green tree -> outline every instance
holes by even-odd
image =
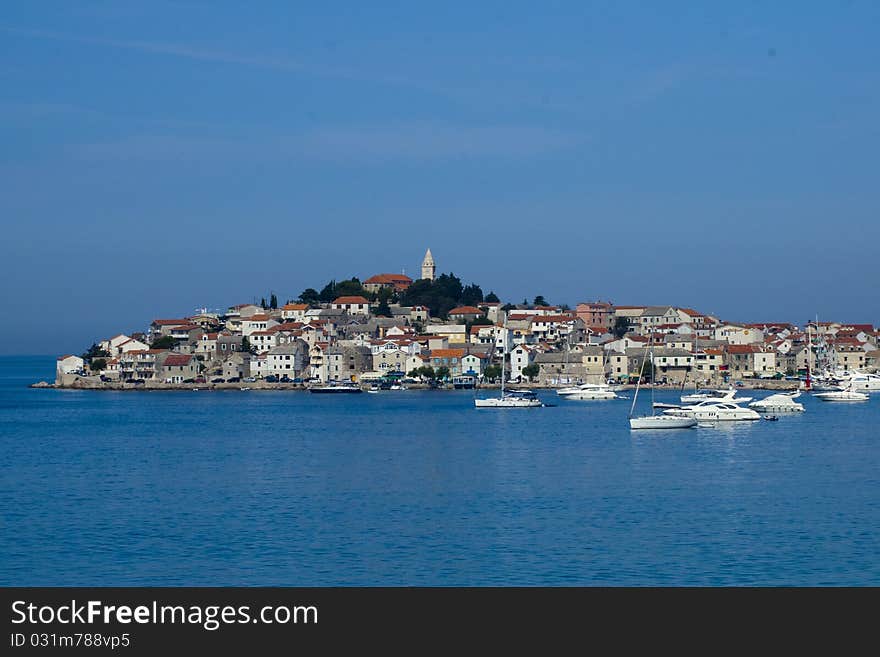
[[[538,364],[532,363],[522,369],[522,374],[527,377],[531,380],[539,374],[540,368]]]
[[[545,306],[549,305],[546,301],[543,295],[539,295],[534,298],[533,305],[536,306]]]
[[[303,304],[307,304],[310,306],[316,306],[320,301],[320,296],[317,290],[313,288],[307,288],[299,295],[298,302]]]
[[[490,326],[494,323],[486,317],[484,316],[482,317],[478,317],[473,320],[466,323],[466,331],[469,335],[471,326]]]
[[[265,298],[264,296],[261,300],[260,305],[264,310],[267,309],[267,303]]]
[[[271,293],[269,303],[269,307],[272,309],[277,309],[278,307],[278,301],[277,297],[275,293]]]
[[[387,299],[381,299],[373,314],[378,317],[385,317],[389,318],[393,316],[392,315]]]
[[[486,296],[484,300],[485,302],[494,303],[500,303],[500,299],[499,298],[494,292],[495,291],[490,291],[490,293]]]
[[[249,340],[248,336],[243,336],[242,340],[241,347],[242,352],[247,352],[252,354],[256,354],[256,347],[252,346]]]
[[[445,366],[441,366],[436,369],[435,378],[440,381],[446,380],[449,376],[450,372],[449,368]]]
[[[153,349],[172,349],[175,345],[175,340],[170,336],[160,336],[153,341],[150,346]]]
[[[83,360],[88,360],[94,358],[101,357],[106,358],[110,356],[109,352],[108,352],[95,343],[82,355]]]
[[[501,376],[502,370],[500,365],[496,365],[488,365],[483,372],[483,376],[485,380],[493,381],[497,379]]]
[[[422,366],[413,370],[412,370],[411,374],[432,380],[436,378],[436,374],[432,366]]]
[[[401,294],[401,304],[408,306],[422,305],[429,308],[433,316],[445,319],[452,308],[460,305],[463,289],[461,282],[454,274],[442,274],[435,280],[421,279],[416,281]]]
[[[103,370],[107,367],[107,361],[103,358],[96,358],[91,361],[89,365],[90,369],[94,372],[99,372]]]
[[[336,284],[335,280],[331,280],[322,288],[319,294],[319,301],[322,302],[327,303],[331,302],[336,299],[339,295],[336,294]]]
[[[474,306],[483,301],[483,292],[479,285],[472,283],[463,288],[459,300],[462,306]]]
[[[619,339],[623,337],[629,330],[630,326],[627,318],[622,316],[616,316],[612,329],[612,334]]]
[[[644,356],[640,362],[639,370],[645,382],[653,382],[654,376],[654,364],[650,357]]]

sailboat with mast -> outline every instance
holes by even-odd
[[[659,415],[655,414],[654,397],[654,371],[653,338],[646,349],[646,356],[643,360],[630,413],[630,428],[634,430],[641,429],[676,429],[691,428],[697,425],[696,418],[663,414]],[[645,365],[649,359],[651,364],[651,415],[633,416],[635,410]]]
[[[501,365],[501,388],[499,397],[483,398],[476,398],[474,402],[476,408],[528,408],[543,407],[544,405],[532,390],[511,390],[505,391],[506,363],[508,353],[507,346],[508,339],[506,317],[503,326],[503,343]]]

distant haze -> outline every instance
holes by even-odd
[[[5,3],[0,26],[0,215],[3,219],[0,353],[79,353],[98,338],[146,328],[150,320],[256,300],[274,291],[282,302],[329,280],[402,271],[417,279],[424,250],[431,247],[439,272],[451,272],[513,303],[542,294],[552,304],[601,299],[621,304],[669,304],[690,307],[731,320],[804,322],[811,318],[880,324],[877,284],[880,195],[877,160],[880,149],[880,3],[736,3],[710,8],[702,3],[361,3],[342,5],[279,2],[231,7],[217,3],[156,0],[147,2]]]

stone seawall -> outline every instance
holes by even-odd
[[[281,383],[270,383],[264,381],[233,383],[172,384],[156,381],[150,381],[140,384],[101,381],[96,377],[65,377],[53,384],[42,381],[30,385],[31,388],[119,391],[169,391],[222,390],[254,391],[271,390],[308,391],[309,386],[303,384]],[[741,381],[740,389],[797,390],[800,385],[800,381],[757,379],[746,379]],[[516,389],[551,390],[568,386],[551,386],[534,383],[508,383],[505,388]],[[417,390],[432,389],[428,384],[406,384],[407,389]],[[681,385],[657,385],[654,390],[681,390]],[[491,390],[500,388],[500,384],[481,384],[478,389]],[[439,390],[454,389],[451,385],[434,388]],[[621,389],[635,389],[635,385],[624,385]],[[713,387],[726,388],[728,384],[722,384]],[[693,386],[686,386],[684,391],[693,390]],[[650,389],[650,385],[642,385],[643,390]],[[365,382],[361,387],[369,387]]]

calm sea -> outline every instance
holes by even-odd
[[[802,397],[806,414],[722,428],[630,433],[627,421],[629,401],[564,402],[553,408],[505,411],[473,409],[473,392],[406,391],[336,397],[296,392],[100,392],[27,389],[27,383],[54,377],[53,357],[0,357],[0,585],[879,585],[880,573],[880,394],[862,405],[829,404]]]

